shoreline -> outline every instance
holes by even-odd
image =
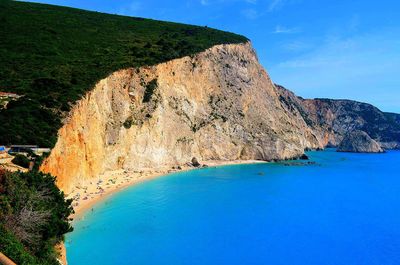
[[[192,170],[196,170],[209,167],[214,167],[234,165],[252,164],[263,163],[269,163],[265,161],[255,160],[234,160],[230,161],[218,160],[213,160],[211,161],[203,161],[203,165],[207,165],[207,167],[195,167],[187,165],[181,166],[181,170],[175,167],[166,167],[155,169],[144,169],[140,171],[127,171],[121,170],[106,172],[97,178],[96,178],[81,185],[77,185],[75,190],[74,190],[66,197],[73,199],[72,203],[74,210],[74,214],[72,214],[70,218],[77,219],[83,215],[87,211],[93,208],[94,205],[127,188],[143,182],[171,174],[180,172],[184,172]],[[82,191],[84,195],[80,195]]]
[[[234,165],[254,164],[263,163],[268,163],[267,161],[255,160],[233,160],[229,161],[219,160],[214,160],[210,161],[203,161],[203,165],[207,165],[207,167],[197,167],[186,165],[181,166],[181,169],[168,167],[157,169],[156,170],[148,169],[139,172],[135,171],[130,172],[130,171],[119,170],[105,173],[97,178],[97,183],[95,183],[95,178],[86,185],[78,189],[79,190],[85,189],[87,193],[93,190],[98,190],[98,185],[99,181],[109,183],[112,179],[114,185],[105,185],[110,186],[100,193],[96,192],[89,198],[85,200],[82,198],[76,199],[76,198],[77,192],[72,192],[66,197],[74,199],[72,203],[74,208],[74,213],[69,217],[75,220],[80,220],[83,214],[94,207],[96,204],[125,189],[141,183],[147,181],[160,177],[166,176],[173,173],[184,172],[206,168]],[[59,255],[59,260],[61,265],[67,265],[67,254],[64,242],[55,247]]]

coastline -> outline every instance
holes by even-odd
[[[205,167],[195,167],[187,165],[183,165],[180,169],[168,167],[153,169],[144,169],[140,171],[127,171],[121,170],[106,172],[97,178],[87,182],[87,183],[77,186],[75,190],[68,194],[67,198],[73,198],[74,215],[73,213],[70,218],[76,219],[83,215],[87,211],[93,208],[93,206],[99,202],[124,189],[137,184],[173,173],[182,172],[204,168]],[[234,160],[230,161],[220,160],[213,160],[211,161],[203,161],[203,164],[211,167],[246,164],[269,163],[265,161],[255,160]]]
[[[71,219],[79,219],[87,211],[93,208],[93,206],[105,199],[122,190],[137,184],[173,173],[182,172],[210,167],[215,167],[233,165],[253,164],[262,163],[269,163],[265,161],[255,160],[234,160],[230,161],[220,160],[213,160],[209,161],[203,161],[203,165],[207,165],[207,167],[195,167],[187,165],[182,165],[180,169],[168,167],[156,169],[145,169],[139,172],[135,171],[126,171],[122,170],[107,172],[98,177],[96,183],[95,179],[79,187],[78,191],[72,192],[66,198],[73,198],[73,203],[75,213],[71,215]],[[61,265],[67,265],[67,255],[64,243],[61,243],[56,246],[56,249],[59,254],[59,261]],[[82,189],[87,191],[86,192],[90,197],[84,200],[85,197],[74,198]],[[98,184],[100,180],[104,185],[103,192],[92,192],[98,190],[99,185]],[[114,184],[107,185],[110,181]]]

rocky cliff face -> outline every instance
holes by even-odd
[[[394,123],[400,126],[400,114],[394,113],[389,113],[388,112],[384,113],[384,114],[389,121]]]
[[[349,132],[359,130],[366,132],[369,136],[375,140],[383,147],[388,149],[399,148],[400,146],[400,126],[388,119],[387,115],[375,107],[369,104],[348,100],[315,99],[316,100],[305,100],[305,106],[309,109],[310,117],[317,125],[323,128],[326,128],[334,133],[332,140],[329,144],[335,146],[340,143],[344,136]]]
[[[194,56],[174,60],[154,66],[121,70],[98,82],[94,89],[77,103],[59,131],[57,144],[40,169],[57,176],[58,185],[68,193],[73,186],[81,184],[108,171],[120,169],[135,170],[176,166],[190,161],[193,156],[201,160],[223,160],[252,159],[263,160],[286,159],[300,156],[305,149],[339,145],[347,133],[358,130],[363,131],[384,148],[400,148],[400,120],[398,115],[385,113],[368,104],[345,100],[314,99],[310,100],[301,98],[283,87],[273,84],[259,62],[249,42],[244,44],[218,45]]]
[[[380,153],[384,152],[380,145],[367,134],[366,132],[357,130],[346,134],[342,141],[339,145],[337,149],[338,152],[346,152],[367,153]]]
[[[359,130],[365,132],[381,146],[386,149],[393,149],[400,148],[400,115],[391,113],[385,113],[373,106],[369,104],[348,100],[316,99],[305,99],[298,97],[287,89],[277,85],[280,96],[280,100],[287,105],[292,107],[292,112],[299,112],[307,124],[314,132],[320,142],[327,146],[338,146],[342,141],[346,134],[350,132]]]
[[[73,186],[89,180],[109,170],[123,169],[132,170],[170,166],[186,163],[194,156],[201,160],[222,160],[253,159],[266,160],[291,158],[301,155],[306,148],[318,148],[324,145],[305,120],[301,111],[295,110],[291,105],[283,104],[279,97],[280,93],[260,64],[250,43],[231,45],[218,45],[194,56],[174,60],[155,66],[121,70],[100,81],[91,92],[78,102],[60,130],[57,144],[43,164],[41,169],[56,176],[59,186],[68,193]]]

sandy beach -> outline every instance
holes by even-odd
[[[70,218],[79,218],[79,216],[86,211],[92,209],[96,203],[121,190],[138,183],[166,175],[172,173],[199,169],[203,167],[195,167],[187,165],[181,165],[183,166],[173,168],[169,167],[153,169],[145,169],[138,171],[130,171],[122,170],[106,172],[97,178],[91,180],[79,186],[75,186],[74,190],[69,195],[68,193],[67,198],[73,199],[73,205],[75,213]],[[202,164],[211,167],[229,165],[242,164],[265,163],[264,161],[252,160],[236,160],[234,161],[202,161]]]
[[[138,171],[130,171],[120,170],[107,172],[96,178],[91,180],[86,183],[76,187],[67,197],[73,199],[73,205],[75,213],[70,217],[74,219],[79,219],[84,212],[93,208],[95,204],[108,197],[128,187],[142,182],[173,173],[194,170],[203,169],[205,164],[208,167],[243,164],[268,163],[264,161],[254,160],[242,160],[228,161],[216,160],[214,161],[202,161],[202,166],[196,167],[185,165],[173,168],[169,167],[154,169],[145,169]],[[67,264],[66,256],[66,252],[64,244],[59,244],[56,248],[59,255],[59,260],[61,264]]]

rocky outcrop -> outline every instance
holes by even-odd
[[[400,114],[394,113],[385,112],[384,114],[389,121],[394,123],[400,126]]]
[[[337,149],[338,152],[346,152],[367,153],[380,153],[384,152],[380,145],[367,134],[366,132],[357,130],[347,134],[339,145]]]
[[[369,104],[348,100],[313,99],[315,100],[304,100],[306,106],[309,111],[310,117],[315,123],[318,126],[329,132],[333,133],[331,140],[328,144],[335,146],[339,143],[347,133],[356,130],[360,130],[365,132],[372,138],[385,148],[389,148],[391,149],[400,147],[400,126],[389,119],[385,114],[375,107]]]
[[[400,147],[400,127],[397,116],[383,113],[371,105],[354,101],[319,99],[309,100],[298,97],[287,89],[272,83],[268,75],[259,63],[250,43],[218,45],[198,54],[174,60],[154,66],[124,69],[114,73],[97,83],[93,90],[77,103],[59,131],[56,145],[40,169],[56,176],[58,185],[67,193],[75,186],[91,180],[108,171],[122,169],[135,171],[150,168],[172,167],[188,163],[195,156],[199,161],[216,160],[277,160],[301,157],[305,150],[339,145],[348,131],[362,130],[386,149]]]
[[[193,157],[191,161],[191,165],[195,167],[199,167],[202,165],[198,162],[197,158]]]
[[[347,100],[317,99],[305,99],[298,97],[287,89],[277,85],[281,102],[286,105],[291,107],[291,111],[295,113],[300,113],[306,123],[313,130],[319,141],[325,146],[330,146],[335,147],[339,145],[347,133],[357,130],[364,131],[373,139],[379,143],[384,149],[395,149],[400,148],[400,115],[389,113],[384,113],[372,105],[355,101]]]
[[[230,45],[218,45],[191,57],[186,57],[150,67],[132,68],[119,71],[100,81],[93,90],[77,103],[59,131],[58,140],[50,155],[44,162],[41,169],[56,176],[58,184],[67,194],[75,186],[92,179],[107,171],[119,169],[136,170],[183,164],[195,157],[201,161],[212,160],[222,160],[251,159],[266,160],[285,159],[301,156],[306,148],[319,148],[323,145],[299,112],[294,112],[279,100],[279,93],[260,64],[250,43]]]

